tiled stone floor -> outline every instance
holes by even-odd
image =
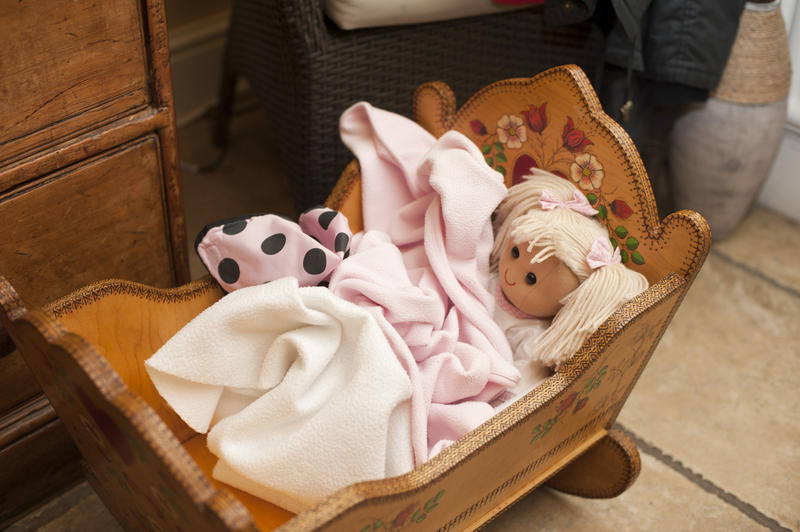
[[[619,417],[619,425],[636,440],[642,456],[642,473],[634,485],[620,497],[610,500],[590,500],[568,496],[545,488],[537,490],[491,522],[485,530],[498,531],[557,530],[583,531],[642,530],[800,530],[800,294],[800,226],[758,206],[728,240],[714,245],[708,259]],[[235,117],[231,150],[220,166],[211,173],[182,172],[189,240],[208,222],[242,213],[269,212],[294,216],[288,188],[280,173],[272,137],[261,111],[251,110]],[[84,482],[21,520],[11,530],[94,530],[113,531],[119,528],[88,485]],[[208,147],[207,123],[201,120],[180,130],[181,160],[202,164],[214,159],[214,150]],[[201,263],[192,255],[192,273],[196,277],[204,273]]]

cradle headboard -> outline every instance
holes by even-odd
[[[570,180],[580,188],[599,212],[597,216],[606,226],[613,243],[620,247],[623,262],[629,267],[642,272],[652,284],[673,271],[691,283],[704,260],[710,245],[710,231],[705,220],[693,211],[679,211],[660,220],[645,168],[632,141],[624,129],[604,112],[589,81],[581,69],[573,64],[550,69],[532,78],[510,79],[493,83],[477,93],[456,111],[455,96],[444,82],[432,82],[421,85],[414,94],[414,119],[437,137],[452,128],[468,136],[484,153],[487,164],[503,175],[507,186],[514,184],[533,167],[542,168]],[[360,194],[357,163],[353,162],[347,169],[327,204],[344,211],[356,231],[361,228]]]

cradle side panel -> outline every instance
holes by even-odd
[[[606,227],[613,244],[620,249],[622,261],[629,267],[643,273],[652,284],[669,272],[676,272],[688,280],[694,276],[708,250],[710,232],[702,217],[688,213],[678,213],[662,226],[644,165],[632,141],[623,128],[605,113],[586,75],[574,64],[550,69],[532,78],[511,79],[497,82],[478,92],[458,110],[449,126],[469,137],[483,151],[487,164],[504,175],[507,187],[517,183],[533,168],[541,168],[571,181],[581,190],[598,213],[597,217]]]
[[[8,282],[0,277],[0,318],[31,369],[87,464],[102,500],[126,529],[216,530],[253,529],[252,520],[240,503],[213,488],[166,426],[139,397],[131,393],[110,366],[94,348],[77,335],[65,331],[59,323],[42,311],[26,311]],[[226,500],[221,509],[215,509],[214,505]]]
[[[161,418],[182,443],[195,434],[162,399],[146,372],[144,362],[184,325],[223,295],[218,283],[208,277],[174,289],[159,289],[127,281],[109,280],[90,285],[69,295],[50,305],[51,311],[69,331],[79,335],[97,349],[120,377],[130,391],[143,399]]]
[[[323,530],[393,530],[406,527],[410,530],[459,530],[497,515],[494,508],[506,506],[549,478],[606,434],[672,316],[684,290],[685,281],[673,273],[624,306],[589,339],[575,357],[550,379],[413,472],[397,478],[359,484],[338,492],[315,509],[300,515],[285,525],[285,530],[305,530],[319,527]]]

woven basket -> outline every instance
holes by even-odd
[[[279,149],[285,173],[291,186],[298,211],[323,202],[352,156],[339,138],[338,118],[347,107],[360,100],[409,117],[413,106],[410,96],[420,83],[438,80],[448,83],[460,102],[490,83],[501,79],[531,76],[556,65],[575,63],[592,74],[603,57],[604,37],[599,27],[590,21],[570,26],[547,26],[541,5],[517,11],[421,24],[343,31],[325,17],[320,0],[235,0],[226,51],[224,87],[232,88],[236,75],[245,78],[263,104],[279,134]],[[226,113],[221,113],[215,136],[224,138],[227,125]],[[229,107],[232,90],[223,93],[221,107]]]

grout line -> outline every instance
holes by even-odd
[[[788,528],[784,527],[776,520],[767,516],[752,505],[743,501],[733,494],[724,490],[701,475],[693,471],[682,463],[644,440],[619,423],[615,423],[614,427],[622,431],[631,438],[640,450],[649,455],[684,477],[688,480],[708,493],[715,496],[734,507],[757,523],[774,532],[793,532]]]
[[[800,298],[800,290],[791,286],[782,283],[776,280],[751,266],[741,262],[722,252],[712,247],[711,252],[712,255],[719,258],[728,263],[737,267],[754,276],[783,291],[788,293],[796,298]]]

